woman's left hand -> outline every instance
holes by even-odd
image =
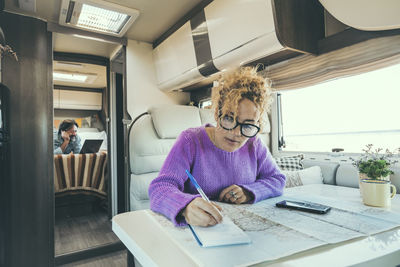
[[[219,201],[223,201],[224,202],[238,204],[245,203],[251,200],[252,198],[250,192],[243,188],[237,185],[232,185],[222,190],[222,191],[219,196]]]

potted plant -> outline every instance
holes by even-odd
[[[359,179],[360,191],[361,189],[361,179],[383,180],[390,181],[390,174],[395,174],[390,168],[390,166],[398,162],[398,161],[394,159],[395,154],[400,153],[400,148],[392,152],[387,149],[382,153],[383,149],[381,148],[374,149],[372,144],[367,144],[366,149],[362,149],[365,153],[357,159],[351,158],[353,166],[357,167],[359,174]]]

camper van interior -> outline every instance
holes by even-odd
[[[167,1],[109,0],[0,0],[0,267],[45,266],[396,266],[400,266],[400,24],[400,2],[372,0],[171,0]],[[223,89],[230,81],[224,78],[246,67],[252,67],[255,75],[264,81],[263,85],[240,83],[240,88],[232,86],[225,90],[249,88],[236,102],[230,94],[225,100]],[[233,176],[252,173],[251,182],[232,182],[224,188],[210,189],[213,183],[229,183],[231,177],[219,177],[220,170]],[[258,157],[241,158],[234,167],[225,162],[248,146]],[[227,156],[222,160],[210,160],[208,145]],[[242,106],[247,102],[259,112],[257,116],[243,120],[243,114],[251,114]],[[204,227],[191,214],[207,216],[215,226]],[[200,143],[185,136],[200,129],[206,134]],[[225,102],[237,104],[237,110],[224,111]],[[67,120],[73,120],[72,127],[64,131],[61,126]],[[166,178],[167,168],[182,171]],[[257,104],[265,96],[269,109]],[[230,139],[222,134],[237,133],[239,137]],[[66,138],[63,133],[76,128],[76,132]],[[265,160],[272,165],[261,172]],[[157,188],[164,182],[173,187]],[[185,169],[196,178],[196,182],[185,173]],[[68,145],[76,146],[78,150],[67,150]],[[194,206],[196,202],[206,206]]]

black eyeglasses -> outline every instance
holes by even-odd
[[[228,130],[232,130],[236,128],[236,127],[240,125],[240,130],[242,135],[249,138],[254,137],[259,132],[260,128],[257,126],[253,124],[245,123],[240,123],[234,120],[235,119],[231,116],[226,115],[221,117],[220,116],[219,122],[220,120],[220,125],[223,129]]]

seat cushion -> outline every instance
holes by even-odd
[[[164,161],[175,141],[175,139],[160,139],[155,131],[150,115],[145,115],[136,122],[135,123],[132,128],[129,136],[130,162],[130,171],[135,174],[140,174],[159,171]]]
[[[152,173],[141,174],[139,175],[131,174],[131,179],[130,186],[131,196],[135,197],[135,199],[140,200],[148,200],[149,198],[148,193],[148,189],[151,182],[158,176],[158,172],[150,172]]]
[[[204,125],[208,123],[214,126],[216,126],[216,123],[214,117],[214,113],[212,109],[199,109],[200,116],[201,120],[201,124]]]

